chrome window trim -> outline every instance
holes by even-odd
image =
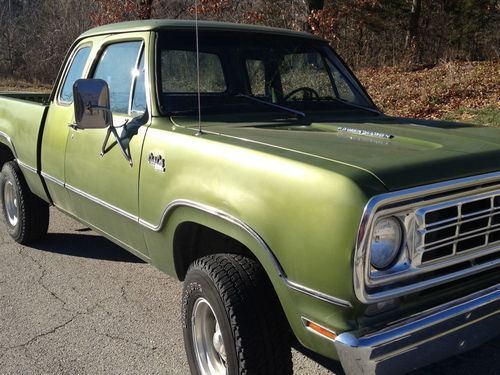
[[[57,104],[61,106],[67,107],[72,105],[74,100],[69,101],[69,102],[62,100],[61,96],[62,90],[66,82],[67,76],[76,56],[79,52],[85,48],[90,48],[89,55],[85,63],[81,74],[81,78],[85,77],[87,72],[87,66],[92,55],[93,43],[89,40],[78,45],[74,48],[72,53],[70,57],[65,61],[64,70],[62,74],[55,95]]]
[[[175,208],[182,207],[189,207],[197,209],[218,217],[239,227],[249,234],[263,249],[271,261],[280,278],[288,288],[299,292],[331,304],[345,308],[352,308],[352,304],[348,301],[341,299],[307,287],[288,279],[285,272],[277,259],[265,242],[252,228],[240,220],[222,211],[200,203],[189,200],[175,200],[168,204],[164,210],[159,225],[151,224],[137,216],[127,212],[102,200],[63,182],[43,172],[42,176],[52,182],[60,186],[65,187],[72,192],[133,221],[152,231],[160,231],[167,217]]]
[[[419,291],[433,286],[454,280],[482,271],[493,268],[500,264],[500,260],[485,263],[471,270],[467,269],[444,275],[433,279],[417,282],[413,284],[373,294],[367,292],[366,287],[369,282],[368,275],[369,263],[368,250],[371,228],[381,209],[390,205],[388,209],[384,210],[384,214],[389,215],[405,209],[414,209],[434,204],[440,200],[446,202],[447,197],[439,197],[423,203],[422,198],[438,194],[448,194],[448,200],[482,193],[495,188],[490,186],[486,187],[480,187],[485,184],[500,183],[500,171],[486,174],[442,182],[378,195],[370,199],[366,205],[359,226],[358,235],[353,262],[353,280],[356,298],[363,303],[373,303]],[[430,271],[432,267],[426,267],[425,271]],[[465,191],[462,189],[473,189],[478,187],[474,190]],[[412,275],[408,274],[405,278]]]
[[[106,38],[98,47],[95,58],[85,77],[94,79],[96,71],[99,66],[101,59],[109,47],[116,46],[117,44],[128,43],[140,43],[134,66],[134,70],[138,66],[141,56],[144,58],[144,65],[145,69],[144,73],[145,83],[145,87],[148,87],[149,79],[148,81],[149,68],[145,65],[147,64],[146,57],[146,38],[143,36],[137,35],[140,31],[132,33],[132,36],[127,35],[125,38],[111,39]],[[112,110],[114,116],[121,117],[132,117],[131,109],[131,105],[133,93],[132,90],[135,90],[135,84],[137,77],[132,77],[127,103],[127,113],[116,112]],[[148,115],[148,119],[145,123],[149,122],[151,118],[150,112],[150,103],[148,99],[149,90],[145,90],[146,94],[146,104],[147,108],[146,111]],[[138,117],[144,116],[144,114],[137,116]]]
[[[135,76],[132,80],[131,85],[129,96],[128,109],[128,116],[132,116],[132,106],[136,88],[138,78],[140,74],[139,72],[139,74]],[[135,68],[138,72],[139,65],[141,61],[141,58],[145,58],[144,54],[145,52],[145,42],[146,41],[142,40],[136,60],[135,64]],[[144,75],[146,75],[146,67],[144,70]],[[146,100],[147,102],[147,97]]]

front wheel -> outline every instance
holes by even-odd
[[[18,243],[25,244],[38,239],[46,235],[49,222],[49,208],[48,204],[33,194],[30,190],[19,167],[16,162],[12,161],[4,164],[0,174],[0,197],[3,216],[9,235]]]
[[[238,255],[226,254],[206,256],[194,262],[189,269],[184,285],[183,298],[183,329],[185,346],[191,373],[200,375],[225,374],[231,375],[242,374],[292,374],[292,366],[289,330],[286,319],[272,287],[261,266],[253,260]]]

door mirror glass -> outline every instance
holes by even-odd
[[[106,128],[113,125],[112,114],[110,108],[109,89],[107,84],[104,80],[98,79],[80,79],[74,82],[73,88],[75,119],[78,128],[85,129],[93,129]]]

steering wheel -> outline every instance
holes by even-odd
[[[303,99],[310,99],[314,97],[315,99],[319,99],[320,97],[317,91],[312,88],[303,86],[305,87],[300,87],[293,90],[283,97],[283,100],[286,101],[296,94],[300,92],[303,92]]]

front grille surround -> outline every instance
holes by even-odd
[[[500,190],[495,190],[491,192],[458,199],[429,206],[416,210],[416,247],[414,251],[416,255],[416,264],[420,267],[464,254],[469,254],[479,257],[490,248],[500,242]],[[439,217],[445,219],[439,220],[434,220]]]
[[[356,295],[361,302],[370,303],[404,295],[499,266],[500,262],[500,172],[410,189],[399,192],[385,194],[372,198],[367,204],[360,226],[354,261],[354,283]],[[370,245],[373,226],[377,219],[388,216],[393,216],[399,219],[405,229],[405,238],[399,258],[390,269],[381,271],[373,268],[370,264]]]

